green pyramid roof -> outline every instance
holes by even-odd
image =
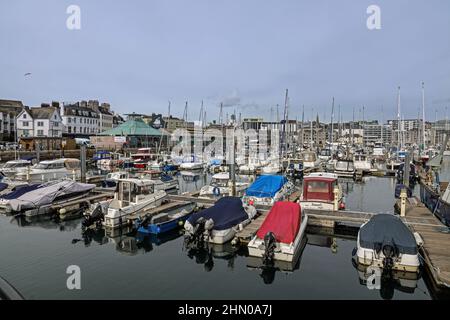
[[[162,135],[160,131],[148,125],[141,120],[137,119],[135,120],[129,120],[123,123],[117,127],[99,133],[99,135],[108,136],[160,136]]]

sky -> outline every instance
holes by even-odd
[[[202,99],[209,119],[218,119],[220,102],[224,104],[224,114],[241,113],[243,117],[263,117],[267,120],[275,120],[277,103],[281,119],[283,113],[285,90],[289,89],[289,119],[301,119],[304,105],[306,121],[319,115],[322,121],[330,121],[333,96],[335,100],[335,121],[340,107],[344,120],[351,120],[355,109],[355,119],[362,119],[363,106],[365,119],[391,119],[397,117],[397,87],[401,86],[401,109],[403,118],[417,118],[422,105],[421,81],[425,82],[426,119],[445,118],[447,106],[450,114],[450,0],[419,0],[317,0],[313,1],[287,0],[159,0],[110,1],[106,0],[0,0],[0,99],[17,99],[30,106],[53,101],[70,102],[93,99],[109,103],[117,113],[167,113],[170,100],[172,115],[181,117],[187,100],[189,120],[198,120]],[[70,15],[66,11],[70,5],[79,5],[81,30],[69,30],[65,24]],[[366,22],[370,15],[366,10],[372,4],[379,6],[381,29],[368,30]]]

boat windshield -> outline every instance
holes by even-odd
[[[322,149],[320,153],[321,156],[331,156],[331,150],[329,149]]]
[[[35,169],[48,169],[50,168],[50,164],[48,163],[38,163],[35,167]]]
[[[211,182],[211,184],[212,186],[225,187],[228,185],[228,179],[223,179],[213,178]]]
[[[303,160],[307,162],[312,162],[316,160],[316,157],[314,153],[307,153],[303,154]]]
[[[329,187],[327,182],[319,181],[311,181],[307,183],[307,192],[310,193],[329,193]]]
[[[24,167],[28,165],[27,163],[7,163],[5,164],[4,164],[3,168],[15,168]]]
[[[349,171],[353,171],[354,169],[354,167],[353,162],[342,161],[338,161],[336,164],[336,169],[338,170]]]

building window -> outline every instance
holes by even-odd
[[[26,115],[27,114],[23,114],[23,119],[26,119],[27,118]]]
[[[71,133],[71,126],[68,126],[68,133]]]
[[[42,121],[38,121],[37,124],[38,127],[43,127],[44,126],[44,122]]]
[[[25,129],[24,131],[23,129],[23,134],[25,137],[29,136],[29,130]]]
[[[74,123],[76,123],[76,117],[74,117]]]
[[[44,130],[37,130],[37,135],[39,136],[43,136],[44,134]]]
[[[29,126],[29,122],[27,121],[23,121],[23,125],[24,127],[28,127]]]
[[[69,117],[68,119],[68,123],[71,123],[71,118]]]
[[[54,122],[54,127],[59,127],[59,123],[58,122]]]

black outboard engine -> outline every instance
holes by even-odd
[[[101,223],[101,222],[104,218],[102,207],[100,204],[97,204],[97,205],[90,215],[86,216],[82,224],[85,227],[89,227],[95,223]]]
[[[205,218],[201,217],[195,223],[193,232],[185,236],[185,246],[188,247],[193,247],[191,246],[199,247],[203,247],[204,242],[204,238],[205,226],[207,220]]]
[[[382,251],[385,257],[384,256],[383,263],[383,267],[384,271],[391,271],[394,265],[394,260],[398,255],[398,250],[394,243],[393,244],[391,241],[387,241],[383,243],[382,247]]]
[[[264,237],[264,244],[265,250],[263,256],[263,263],[266,265],[272,265],[273,263],[274,256],[276,245],[276,240],[275,236],[272,232],[268,232]]]

